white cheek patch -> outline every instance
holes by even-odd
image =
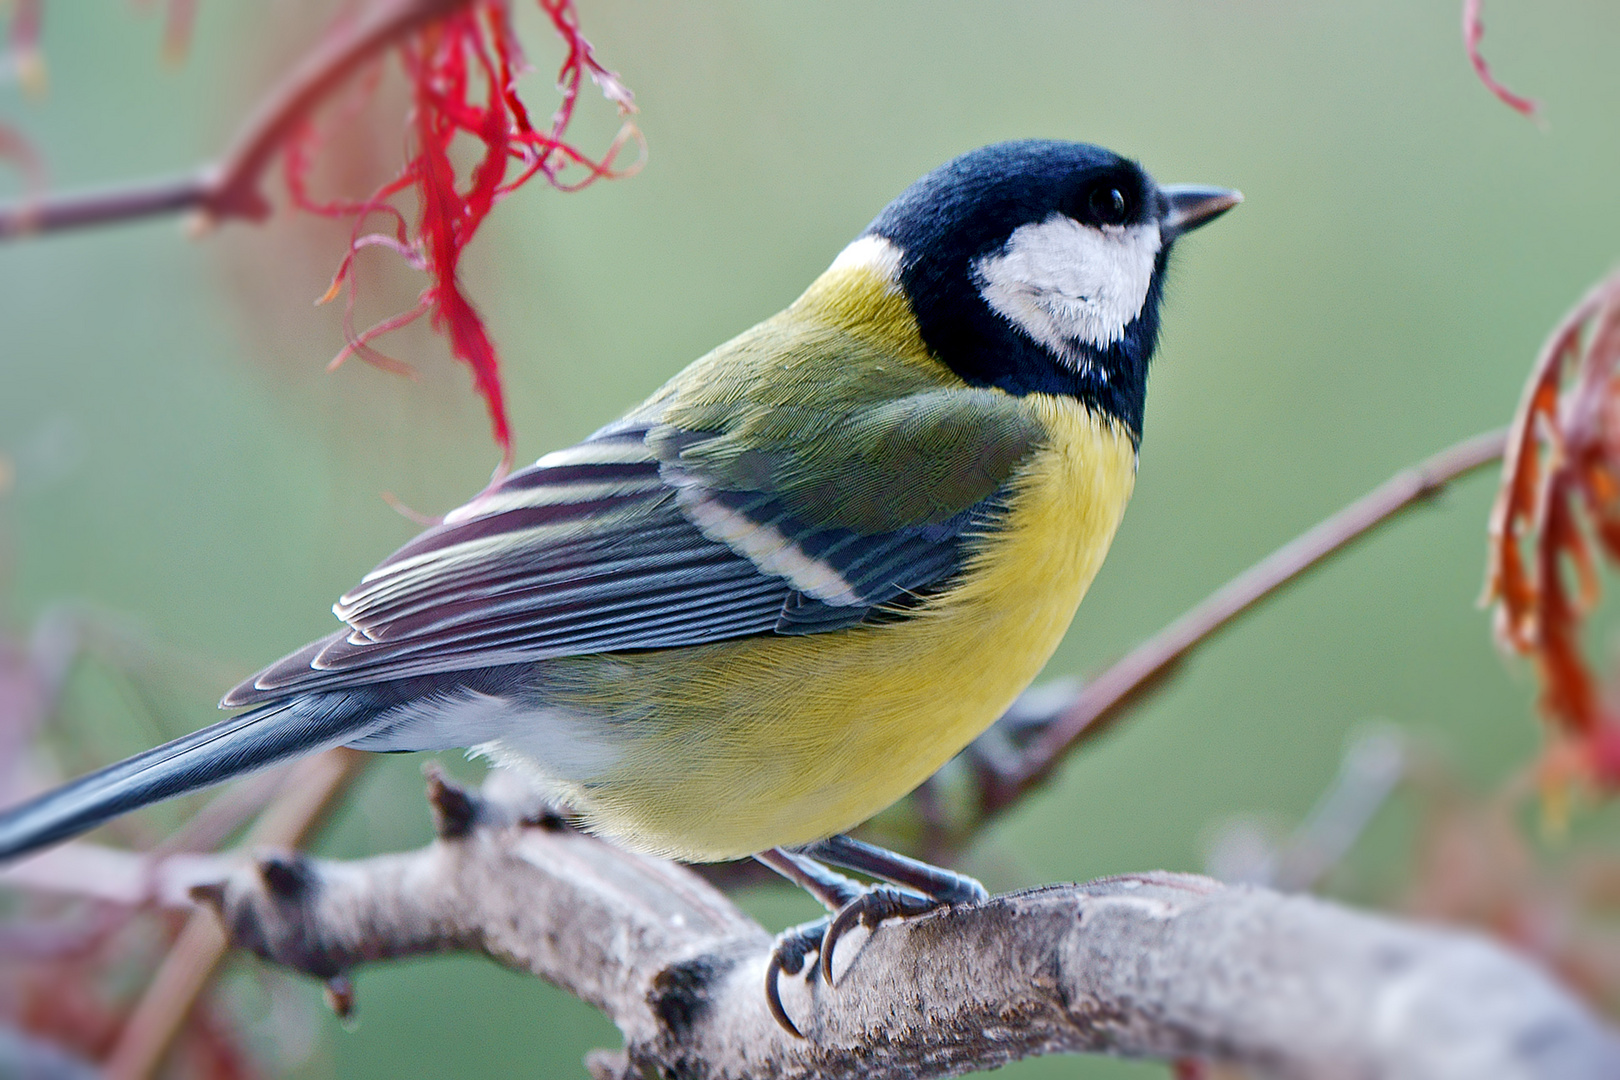
[[[1003,252],[978,259],[972,269],[983,300],[994,310],[1073,367],[1085,362],[1079,346],[1107,347],[1122,338],[1126,327],[1142,312],[1162,242],[1158,224],[1095,228],[1056,213],[1043,222],[1022,225],[1013,232]]]

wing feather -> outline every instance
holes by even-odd
[[[925,453],[903,446],[900,462],[919,462],[924,473],[883,477],[870,473],[887,461],[871,433],[848,421],[859,455],[841,450],[836,469],[844,489],[820,521],[796,464],[791,486],[777,491],[766,469],[742,485],[740,457],[711,452],[723,433],[676,431],[658,422],[621,423],[513,475],[395,552],[333,606],[346,628],[283,659],[233,690],[221,704],[232,707],[422,675],[594,653],[667,648],[770,633],[800,634],[832,631],[880,616],[897,617],[918,596],[947,582],[961,567],[971,537],[989,527],[1004,502],[1000,485],[1016,461],[1025,429],[1014,425],[1000,435],[990,476],[980,447],[954,434],[938,444],[936,413],[960,429],[964,424],[931,394],[919,398],[920,428],[900,404],[888,403],[874,424],[881,432],[920,430]],[[938,488],[906,495],[917,511],[908,522],[866,506],[885,486]],[[710,475],[706,454],[730,471]]]

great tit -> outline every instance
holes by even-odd
[[[1157,185],[1136,163],[1093,145],[1030,139],[974,149],[929,173],[892,201],[791,306],[697,360],[620,420],[504,479],[395,552],[333,606],[344,627],[263,670],[222,699],[238,715],[77,780],[0,815],[0,860],[66,839],[128,810],[335,745],[394,752],[462,747],[527,772],[592,830],[634,850],[700,863],[755,855],[841,912],[837,920],[784,934],[770,968],[771,1005],[786,1026],[774,979],[819,950],[823,966],[846,926],[985,895],[979,884],[841,835],[915,788],[998,717],[1051,657],[1107,551],[1133,487],[1165,271],[1174,240],[1241,201],[1224,188]],[[858,870],[904,888],[862,890],[821,863]]]

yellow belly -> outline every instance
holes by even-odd
[[[1067,398],[1033,395],[1025,399],[1051,433],[1047,444],[1020,468],[1004,525],[985,537],[971,557],[960,585],[899,621],[808,636],[763,637],[670,651],[571,660],[594,706],[615,716],[613,765],[588,783],[563,785],[563,794],[594,828],[633,848],[693,861],[715,861],[812,841],[857,825],[912,790],[986,728],[1037,675],[1061,640],[1116,531],[1134,482],[1135,449],[1124,429]]]

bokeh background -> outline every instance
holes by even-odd
[[[953,154],[990,141],[1034,135],[1092,140],[1136,157],[1159,179],[1239,186],[1247,204],[1179,247],[1151,389],[1137,494],[1111,556],[1048,675],[1093,672],[1257,558],[1412,460],[1509,417],[1535,349],[1553,322],[1620,254],[1614,103],[1620,99],[1620,8],[1603,0],[1492,3],[1484,49],[1506,81],[1544,101],[1546,125],[1531,124],[1486,95],[1459,45],[1459,0],[1371,0],[1361,3],[705,3],[579,0],[587,35],[637,95],[651,158],[639,176],[566,196],[534,186],[499,208],[471,253],[467,280],[503,352],[520,462],[589,433],[708,348],[784,306],[906,183]],[[342,341],[336,310],[311,308],[341,254],[341,238],[282,218],[189,239],[171,220],[0,245],[0,612],[18,634],[52,604],[72,599],[118,615],[144,649],[84,665],[70,687],[56,745],[72,769],[205,723],[220,690],[331,626],[330,601],[415,529],[381,494],[435,515],[477,491],[496,462],[481,406],[433,338],[408,336],[392,351],[421,369],[414,382],[354,364],[322,371]],[[1417,734],[1483,790],[1523,767],[1538,745],[1530,675],[1498,657],[1478,607],[1491,477],[1478,477],[1402,520],[1250,616],[1197,656],[1179,678],[986,834],[966,862],[995,889],[1153,868],[1200,870],[1213,829],[1241,814],[1289,826],[1332,780],[1348,734],[1377,719]],[[202,4],[190,56],[178,67],[160,62],[160,25],[127,5],[47,4],[48,95],[38,100],[0,82],[0,115],[36,140],[56,185],[74,187],[174,172],[215,154],[253,99],[325,22],[320,3]],[[314,1042],[280,1048],[299,1077],[580,1076],[586,1049],[617,1044],[610,1024],[565,994],[470,959],[391,965],[359,974],[360,1026],[348,1032],[320,1014],[314,986],[285,1002],[244,969],[232,988],[264,1031],[313,1031]],[[372,770],[320,847],[355,855],[420,843],[428,835],[417,760],[392,758]],[[1387,902],[1411,870],[1411,809],[1396,799],[1330,881],[1342,896]],[[1064,1057],[1009,1068],[1021,1077],[1162,1077],[1164,1067]],[[760,889],[743,898],[766,921],[782,926],[812,912],[787,890]],[[604,145],[618,121],[590,101],[579,132],[586,147]],[[557,62],[550,32],[526,16],[523,37],[543,73]],[[371,264],[379,312],[418,286]],[[1612,814],[1584,812],[1575,835],[1605,845],[1620,833]],[[372,134],[383,161],[398,155],[398,129]],[[552,101],[545,74],[528,86],[538,116]]]

